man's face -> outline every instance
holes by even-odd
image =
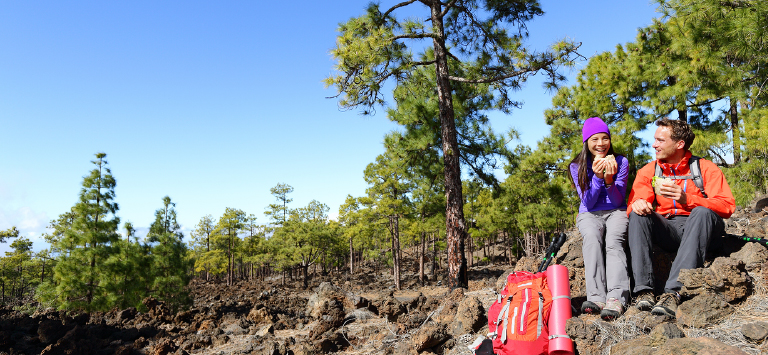
[[[671,127],[659,126],[654,135],[654,142],[652,146],[655,150],[657,160],[668,160],[671,158],[675,158],[682,150],[684,146],[684,141],[680,140],[676,141],[671,138]],[[680,158],[682,158],[681,154]]]

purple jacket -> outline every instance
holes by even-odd
[[[618,167],[618,171],[614,178],[614,183],[610,188],[606,188],[603,179],[596,177],[591,167],[591,162],[588,166],[587,174],[589,185],[589,189],[583,194],[578,184],[578,172],[579,166],[575,163],[570,163],[570,172],[578,194],[581,199],[579,209],[579,213],[605,210],[610,210],[618,208],[626,208],[626,191],[628,179],[628,161],[624,156],[616,155],[615,157]]]

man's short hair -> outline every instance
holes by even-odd
[[[668,127],[671,132],[671,139],[675,141],[684,141],[684,150],[688,150],[692,144],[695,138],[695,135],[691,129],[687,122],[679,120],[671,120],[665,117],[656,121],[656,125],[662,127]]]

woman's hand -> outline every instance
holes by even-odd
[[[608,161],[604,161],[604,175],[603,179],[605,180],[605,184],[608,185],[613,184],[614,180],[614,178],[618,170],[617,162],[613,159]]]
[[[606,169],[605,164],[606,166],[606,163],[604,159],[594,159],[592,165],[592,169],[596,176],[601,179],[604,179],[604,172]]]

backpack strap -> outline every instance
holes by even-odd
[[[703,179],[701,172],[699,161],[700,157],[692,155],[689,161],[689,165],[692,177],[694,183],[701,192],[704,197],[708,198],[704,188]]]
[[[655,167],[655,171],[654,176],[657,177],[662,177],[663,175],[662,169],[658,163],[658,159],[654,161]],[[656,193],[656,189],[652,187],[652,189],[654,193],[654,199],[652,203],[652,208],[655,212],[658,206],[658,205]]]

